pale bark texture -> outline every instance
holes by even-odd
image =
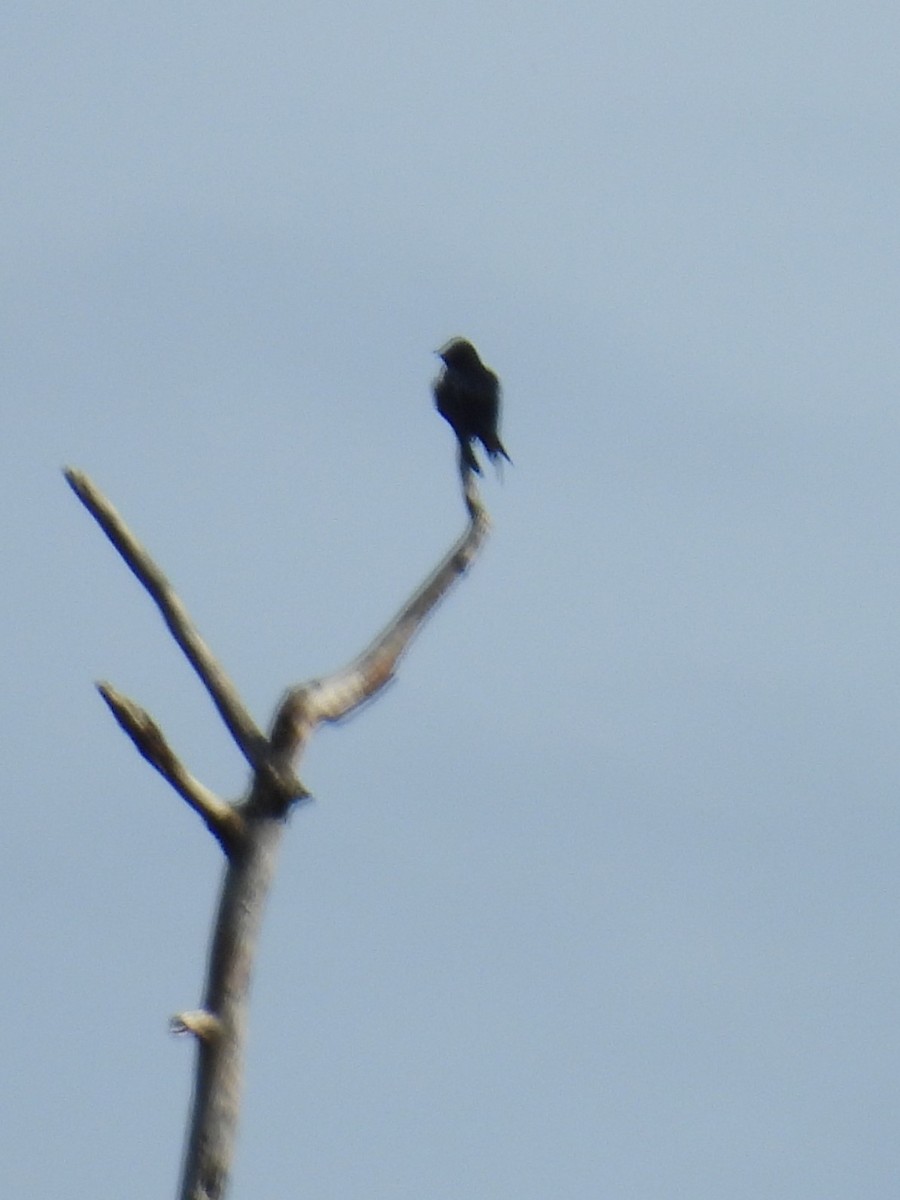
[[[173,637],[203,683],[233,739],[252,770],[251,784],[245,797],[234,803],[218,797],[188,772],[153,718],[141,707],[106,683],[97,684],[103,699],[139,752],[202,819],[225,854],[225,870],[211,940],[202,1008],[177,1014],[171,1028],[194,1036],[198,1049],[196,1077],[179,1194],[181,1200],[220,1200],[226,1193],[233,1157],[240,1106],[249,991],[259,930],[289,811],[309,794],[295,772],[307,742],[319,723],[338,721],[373,697],[392,679],[400,660],[427,617],[474,560],[490,527],[471,472],[461,472],[468,522],[459,540],[374,641],[350,664],[325,677],[289,687],[276,708],[268,736],[256,725],[235,687],[200,636],[168,580],[113,507],[84,473],[67,469],[67,481],[155,603]]]

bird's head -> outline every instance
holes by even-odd
[[[436,352],[438,356],[448,367],[462,369],[481,365],[481,361],[475,347],[467,340],[463,338],[454,338],[449,341]]]

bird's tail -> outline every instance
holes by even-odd
[[[493,443],[487,447],[488,454],[492,461],[496,463],[498,458],[502,457],[513,466],[512,460],[508,454],[498,436]]]

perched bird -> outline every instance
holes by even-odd
[[[474,346],[463,338],[454,338],[436,352],[445,365],[434,384],[435,405],[438,411],[451,426],[459,442],[460,468],[464,475],[468,469],[480,475],[481,468],[473,450],[473,442],[479,441],[493,462],[501,456],[511,462],[498,434],[500,403],[500,385],[497,375],[483,364]]]

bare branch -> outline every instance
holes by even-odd
[[[203,1009],[185,1011],[170,1018],[169,1028],[173,1034],[180,1035],[190,1033],[204,1043],[212,1044],[222,1035],[221,1021],[212,1014]]]
[[[206,688],[234,740],[251,767],[255,768],[265,760],[267,749],[265,739],[243,704],[237,690],[195,628],[184,605],[163,573],[140,542],[134,536],[117,511],[84,472],[67,468],[64,473],[72,489],[100,526],[133,573],[157,605],[170,632]]]
[[[168,581],[107,500],[81,472],[66,471],[67,480],[156,603],[173,636],[197,672],[254,773],[248,796],[238,805],[226,804],[189,774],[147,712],[107,684],[98,685],[103,698],[138,750],[204,820],[226,851],[227,863],[211,945],[202,1007],[173,1017],[172,1029],[193,1035],[197,1048],[197,1073],[181,1183],[181,1200],[222,1200],[229,1180],[239,1112],[251,977],[260,925],[291,806],[308,793],[294,771],[294,763],[318,723],[339,721],[378,694],[393,677],[399,662],[432,611],[469,568],[491,527],[479,496],[473,472],[462,471],[463,493],[469,519],[466,529],[441,562],[375,640],[345,668],[290,690],[279,704],[268,741],[254,724],[232,685],[193,626],[184,607]]]
[[[324,678],[289,690],[279,706],[272,729],[271,744],[276,755],[289,759],[300,750],[317,723],[338,721],[372,698],[393,678],[398,663],[427,618],[473,561],[490,528],[490,520],[480,500],[473,476],[470,472],[463,476],[464,495],[470,519],[466,530],[442,561],[388,625],[360,655],[344,668]]]
[[[169,745],[159,726],[144,709],[106,683],[98,683],[98,690],[120,726],[130,738],[141,755],[163,776],[194,811],[198,813],[226,851],[230,852],[244,836],[244,822],[237,810],[214,794],[189,773]]]

